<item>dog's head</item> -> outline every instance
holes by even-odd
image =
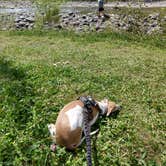
[[[116,111],[122,110],[121,109],[122,107],[114,102],[107,100],[109,99],[105,99],[100,102],[105,105],[107,107],[106,114],[108,116],[112,113]]]

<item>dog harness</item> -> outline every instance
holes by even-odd
[[[99,109],[99,115],[102,115],[102,111],[97,102],[90,96],[82,96],[77,99],[79,100],[85,105],[83,106],[87,109],[83,109],[88,113],[91,114],[93,112],[92,107],[95,107],[98,111]]]

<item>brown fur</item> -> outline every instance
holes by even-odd
[[[110,102],[109,100],[108,104],[108,108],[107,115],[108,116],[115,111],[116,111],[116,104],[114,102]]]
[[[56,135],[55,140],[56,138],[56,143],[62,146],[64,146],[68,148],[68,149],[72,149],[77,148],[73,146],[76,145],[74,146],[78,145],[81,139],[82,133],[82,128],[78,127],[76,130],[72,131],[71,132],[70,126],[65,125],[70,123],[69,122],[67,115],[64,113],[71,109],[75,107],[76,105],[80,105],[82,107],[84,106],[82,102],[78,100],[76,101],[71,102],[64,107],[60,112],[57,118],[56,124]],[[92,107],[93,113],[92,111],[92,116],[90,120],[92,120],[97,114],[98,110],[94,107]]]
[[[72,132],[69,124],[70,124],[68,117],[65,113],[69,110],[77,106],[78,105],[82,107],[85,105],[80,101],[78,100],[71,102],[65,106],[64,107],[60,112],[57,118],[55,126],[56,128],[56,133],[54,138],[53,136],[53,138],[58,145],[64,146],[68,149],[75,149],[80,142],[82,136],[82,132],[83,132],[81,127],[78,127],[73,131]],[[106,113],[108,117],[112,112],[116,111],[116,109],[117,105],[113,102],[106,100],[104,101],[108,103],[108,109]],[[95,107],[92,107],[92,113],[90,117],[90,121],[91,120],[96,116],[99,111],[99,109]]]

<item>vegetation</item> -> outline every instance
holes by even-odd
[[[71,32],[38,31],[6,32],[0,32],[0,165],[63,165],[67,166],[74,165],[86,165],[86,154],[85,143],[73,153],[66,151],[64,148],[58,147],[55,153],[50,151],[51,141],[47,127],[48,123],[55,122],[59,110],[67,103],[84,94],[92,95],[99,100],[106,97],[122,105],[123,109],[120,113],[109,118],[99,119],[98,123],[100,131],[96,140],[94,136],[92,141],[93,147],[93,162],[97,165],[166,165],[165,124],[166,114],[165,87],[166,75],[165,68],[166,60],[165,53],[166,51],[164,38],[160,37],[139,37],[134,35],[120,34],[109,32],[78,35]]]

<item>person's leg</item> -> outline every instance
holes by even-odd
[[[98,7],[99,17],[103,17],[104,15],[104,0],[99,0],[98,3]]]

